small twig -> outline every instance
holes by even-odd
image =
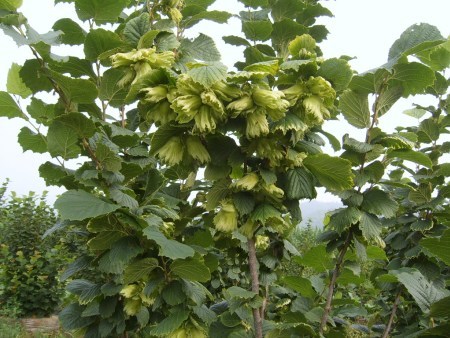
[[[339,276],[344,257],[351,242],[352,236],[352,230],[350,229],[347,236],[346,240],[340,252],[335,265],[335,269],[333,271],[332,278],[331,278],[328,290],[327,299],[319,330],[320,334],[322,334],[327,324],[329,314],[331,310],[331,304],[333,297],[334,290],[337,278]]]
[[[397,293],[393,306],[389,320],[385,329],[383,333],[382,338],[387,338],[389,335],[392,325],[393,324],[395,315],[398,308],[399,302],[400,304],[401,288]]]
[[[258,263],[256,253],[256,247],[254,238],[248,238],[248,254],[249,266],[251,281],[252,291],[259,295],[259,278]],[[261,309],[255,308],[252,310],[253,314],[255,334],[255,338],[263,338],[263,333],[262,329],[263,325],[263,322],[261,314]]]

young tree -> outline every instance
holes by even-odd
[[[332,14],[316,0],[241,1],[248,9],[238,14],[242,24],[242,36],[223,36],[227,43],[244,47],[244,57],[231,72],[220,62],[220,54],[211,38],[202,33],[193,39],[185,38],[186,31],[204,19],[225,24],[232,14],[207,9],[214,1],[169,0],[159,1],[65,0],[74,6],[80,22],[65,18],[56,21],[51,32],[42,35],[33,30],[18,11],[20,1],[0,2],[2,28],[20,44],[29,46],[33,58],[11,68],[8,93],[0,92],[1,116],[25,118],[34,129],[22,128],[18,139],[24,149],[52,155],[56,162],[45,162],[39,172],[47,183],[68,189],[54,204],[67,224],[89,231],[89,253],[69,266],[64,277],[80,276],[67,286],[77,299],[59,315],[65,329],[81,331],[86,337],[124,336],[133,331],[148,337],[270,337],[333,334],[340,328],[327,329],[327,322],[338,323],[330,316],[335,288],[353,247],[361,254],[369,243],[383,247],[380,216],[394,216],[398,206],[380,186],[388,160],[402,158],[410,143],[404,135],[386,135],[376,127],[378,119],[402,96],[419,94],[437,86],[448,88],[436,72],[448,67],[448,42],[430,25],[415,26],[394,44],[387,64],[374,71],[355,77],[345,58],[324,59],[318,45],[327,35],[326,27],[316,24],[316,17]],[[286,238],[302,217],[298,200],[315,198],[318,185],[341,196],[347,207],[333,214],[326,245],[318,245],[296,261],[319,271],[310,278],[277,275],[281,261],[299,253]],[[347,136],[343,140],[345,152],[339,158],[322,152],[326,137],[336,150],[341,149],[338,139],[321,129],[325,120],[335,118],[341,111],[350,124],[367,130],[364,143]],[[59,43],[82,46],[85,57],[60,57],[51,53],[52,46]],[[50,103],[37,98],[41,92],[55,92],[58,101]],[[74,158],[85,161],[75,170],[67,169],[66,162]],[[19,96],[32,98],[25,112],[18,104]],[[82,271],[87,267],[99,273],[88,278]],[[371,114],[368,101],[373,94],[376,100]],[[407,60],[411,54],[422,62]]]

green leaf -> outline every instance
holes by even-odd
[[[92,30],[87,34],[84,45],[84,52],[87,60],[95,61],[102,54],[109,51],[114,50],[119,47],[123,47],[124,43],[116,33],[102,29],[95,29],[97,30]]]
[[[228,19],[232,16],[232,14],[225,11],[211,10],[213,11],[203,11],[187,18],[180,23],[187,28],[189,28],[193,26],[202,20],[208,20],[221,24],[227,23]]]
[[[86,307],[77,303],[73,303],[63,309],[59,314],[59,319],[63,328],[68,331],[71,330],[75,330],[79,329],[84,328],[92,324],[96,319],[96,317],[82,317],[82,313]]]
[[[215,182],[209,191],[208,190],[207,197],[206,210],[210,211],[211,210],[215,209],[223,199],[227,197],[229,193],[229,189],[230,181],[229,179],[222,179],[222,180]]]
[[[360,224],[359,226],[365,239],[369,241],[374,239],[377,243],[381,243],[381,239],[380,236],[382,228],[382,225],[380,220],[375,215],[367,213],[362,213],[361,216]]]
[[[92,79],[97,79],[97,75],[94,73],[91,62],[85,59],[82,59],[72,56],[62,62],[50,62],[50,68],[55,71],[61,73],[69,73],[73,77],[77,77],[88,76]]]
[[[439,127],[438,123],[436,123],[434,119],[430,118],[424,120],[420,123],[418,132],[417,133],[419,142],[424,143],[430,143],[439,139],[440,135]]]
[[[283,284],[299,293],[301,296],[306,297],[314,298],[317,294],[312,287],[310,280],[306,278],[295,276],[286,276],[282,278],[282,282]]]
[[[316,197],[316,193],[314,185],[314,178],[312,174],[303,168],[296,168],[289,170],[286,174],[284,188],[286,195],[287,199],[304,199],[302,198],[312,199]]]
[[[157,228],[150,226],[143,230],[144,236],[151,240],[155,241],[160,247],[160,255],[165,256],[172,259],[183,259],[194,256],[195,251],[189,246],[174,240],[167,239]]]
[[[240,0],[240,2],[244,4],[247,7],[251,7],[255,9],[256,9],[259,7],[260,7],[264,8],[268,6],[268,0]]]
[[[265,41],[271,38],[271,34],[273,29],[272,24],[269,20],[258,20],[256,21],[242,21],[242,30],[246,38],[252,41]]]
[[[368,99],[367,95],[363,94],[359,94],[353,91],[346,91],[341,95],[339,103],[339,107],[346,120],[352,125],[356,127],[361,129],[370,127],[370,112],[368,103]]]
[[[18,9],[18,8],[22,6],[23,0],[0,0],[0,9],[4,9],[8,11],[14,11]]]
[[[223,39],[225,43],[235,46],[243,46],[250,47],[251,45],[247,40],[241,37],[232,35],[230,36],[223,36],[222,39]]]
[[[342,91],[346,89],[351,81],[353,74],[353,72],[350,66],[346,60],[334,58],[326,60],[321,64],[317,74],[319,76],[321,76],[326,79],[332,83],[333,87],[336,91]]]
[[[71,45],[79,45],[84,43],[85,37],[87,33],[74,21],[68,18],[64,18],[55,22],[53,26],[53,30],[58,31],[58,30],[63,32],[63,34],[60,39],[61,39],[61,43]]]
[[[450,229],[445,230],[442,235],[443,236],[436,238],[424,238],[419,242],[423,247],[427,249],[428,252],[437,257],[448,265],[450,265],[450,249],[449,251],[450,243]]]
[[[404,64],[398,64],[394,66],[394,70],[393,79],[396,79],[402,82],[403,88],[403,96],[414,95],[419,94],[424,92],[427,87],[432,86],[436,78],[433,70],[426,66],[422,64],[415,62]]]
[[[95,133],[96,129],[94,122],[83,115],[82,113],[70,113],[62,115],[55,120],[54,121],[71,129],[81,138],[88,138],[92,137]]]
[[[81,149],[78,144],[78,136],[76,132],[71,128],[65,124],[57,120],[55,120],[50,126],[47,133],[47,147],[50,154],[53,157],[61,156],[62,158],[66,160],[78,157],[81,153]]]
[[[342,158],[332,157],[326,154],[309,155],[303,162],[303,163],[309,170],[319,181],[327,189],[340,191],[353,188],[353,175],[351,169],[351,162]]]
[[[273,206],[267,203],[265,203],[257,206],[250,216],[251,220],[255,222],[259,221],[259,222],[263,223],[271,218],[281,218],[281,214],[280,211]]]
[[[41,91],[49,91],[53,89],[52,83],[47,77],[43,75],[42,71],[42,67],[38,60],[34,59],[26,60],[19,73],[19,74],[26,86],[34,93]]]
[[[88,104],[94,102],[97,97],[98,93],[96,85],[92,81],[83,79],[74,79],[70,77],[64,76],[54,71],[50,70],[46,70],[46,72],[51,79],[58,85],[59,89],[63,92],[65,100],[69,102],[84,103]]]
[[[189,258],[183,260],[179,259],[175,260],[170,266],[171,272],[181,278],[192,281],[205,282],[209,281],[211,277],[210,271],[206,265],[204,265],[204,262],[194,258]]]
[[[403,111],[403,114],[410,116],[414,118],[419,119],[424,116],[427,112],[426,110],[419,108],[414,108],[412,109],[411,109]]]
[[[150,334],[154,336],[161,337],[166,337],[180,327],[184,321],[188,319],[190,312],[186,310],[176,310],[173,312],[163,320],[150,330]]]
[[[388,260],[385,250],[377,246],[369,246],[366,248],[366,252],[368,259],[375,260],[383,260],[387,261]]]
[[[233,194],[233,203],[235,206],[238,212],[241,216],[244,216],[249,214],[254,210],[255,204],[256,203],[254,198],[251,194],[243,192],[238,192],[240,193]]]
[[[285,116],[278,120],[272,123],[271,127],[275,130],[280,130],[284,135],[289,131],[291,130],[296,131],[304,131],[308,128],[304,121],[301,118],[294,114],[288,112]]]
[[[110,193],[110,198],[120,205],[127,207],[133,210],[138,208],[139,204],[136,199],[132,196],[129,195],[134,193],[131,189],[126,189],[123,191],[119,189],[115,188],[111,188]],[[131,194],[127,194],[128,191]]]
[[[108,101],[108,104],[113,107],[118,108],[124,105],[125,99],[128,93],[127,89],[120,85],[120,80],[125,76],[126,70],[124,69],[117,69],[111,68],[104,73],[101,80],[100,84],[99,93],[99,98],[102,100]]]
[[[159,30],[151,30],[141,36],[138,42],[138,49],[145,48],[149,48],[153,46],[154,45],[154,41],[157,36],[160,32]]]
[[[358,153],[363,154],[367,153],[373,150],[374,146],[370,144],[364,142],[356,141],[358,140],[352,138],[347,134],[346,133],[343,137],[343,149],[347,150],[351,150]]]
[[[124,283],[127,284],[133,283],[149,277],[150,272],[159,266],[158,260],[154,258],[145,258],[140,260],[139,260],[132,263],[127,266],[124,272]]]
[[[225,290],[225,292],[232,298],[251,299],[255,297],[256,295],[256,293],[251,291],[249,291],[238,286],[233,286]]]
[[[81,305],[86,304],[92,301],[96,297],[100,295],[101,293],[100,285],[98,285],[90,281],[83,279],[77,279],[70,282],[66,287],[67,291],[73,294],[78,295],[78,300]]]
[[[431,305],[430,312],[430,316],[433,317],[450,317],[450,296],[443,298],[436,302]]]
[[[0,116],[2,117],[6,117],[10,119],[16,117],[23,118],[23,116],[22,112],[20,108],[14,100],[7,92],[1,91],[0,92]]]
[[[313,268],[318,272],[324,272],[334,267],[333,261],[329,255],[326,250],[326,246],[323,244],[315,246],[308,251],[301,257],[294,257],[295,262],[301,265]]]
[[[371,189],[363,194],[364,198],[362,205],[362,209],[368,212],[378,215],[382,215],[388,218],[392,218],[396,216],[397,211],[399,207],[397,203],[392,199],[389,194],[381,190],[377,189]]]
[[[115,172],[119,171],[121,169],[122,165],[122,159],[117,155],[115,151],[110,148],[106,145],[101,143],[98,143],[96,148],[95,153],[97,159],[103,168],[110,171]]]
[[[401,34],[400,38],[396,40],[392,46],[389,51],[388,60],[391,60],[399,57],[403,54],[408,54],[417,46],[424,42],[438,40],[442,40],[443,38],[440,32],[436,27],[426,23],[422,23],[420,24],[415,24],[409,27]]]
[[[144,36],[151,29],[150,22],[150,17],[149,13],[145,12],[137,17],[133,18],[127,22],[124,29],[122,33],[126,40],[134,46],[137,46],[142,36]]]
[[[385,90],[380,93],[376,102],[375,108],[374,108],[378,116],[379,117],[380,117],[390,110],[390,108],[401,98],[404,91],[403,87],[399,85],[398,86],[394,86],[389,88]]]
[[[13,94],[21,96],[22,98],[26,98],[32,94],[32,92],[25,84],[20,76],[20,71],[22,67],[19,65],[15,63],[13,63],[10,68],[8,73],[6,86],[7,90],[10,94]]]
[[[187,57],[191,59],[211,62],[220,61],[221,57],[220,53],[215,44],[214,40],[210,37],[204,34],[199,34],[199,36],[192,41],[185,39],[181,42],[180,49],[182,52],[184,57]]]
[[[75,7],[78,17],[83,21],[87,20],[92,19],[98,24],[104,24],[110,22],[115,22],[130,1],[128,0],[75,0]]]
[[[22,147],[24,152],[28,150],[37,153],[43,153],[47,152],[47,143],[45,138],[46,137],[40,134],[36,134],[27,127],[23,127],[20,131],[18,135],[18,142]]]
[[[55,207],[59,212],[62,219],[75,220],[82,220],[107,214],[117,210],[120,206],[106,202],[99,198],[83,190],[71,190],[62,194],[55,202]]]
[[[358,208],[354,207],[347,207],[336,212],[331,215],[330,220],[328,225],[334,229],[339,233],[341,233],[352,225],[360,221],[362,214]]]
[[[389,159],[396,158],[413,162],[424,166],[431,169],[432,167],[432,162],[430,158],[425,154],[417,151],[411,150],[403,149],[401,150],[389,150],[387,154],[387,158]]]
[[[398,278],[399,282],[403,284],[419,306],[423,312],[428,313],[432,304],[450,295],[450,291],[446,290],[438,283],[433,283],[429,281],[417,270],[409,268],[403,268],[399,270],[395,270],[391,272]]]
[[[194,81],[199,83],[203,85],[208,88],[212,85],[217,82],[225,79],[227,75],[227,67],[219,62],[215,62],[208,64],[196,64],[195,67],[190,69],[188,73]]]

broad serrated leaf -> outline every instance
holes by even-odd
[[[63,328],[68,331],[71,330],[75,330],[79,329],[84,328],[92,324],[96,319],[96,317],[82,317],[82,313],[86,307],[76,303],[72,303],[63,309],[59,314],[59,319]]]
[[[415,24],[409,27],[401,34],[400,38],[396,40],[392,46],[389,51],[388,60],[394,59],[399,57],[403,54],[409,54],[413,48],[419,45],[424,42],[439,40],[443,39],[442,35],[436,27],[426,23],[422,23],[420,24]]]
[[[319,76],[321,76],[326,79],[332,83],[333,87],[336,91],[342,91],[346,89],[352,79],[353,72],[350,66],[347,61],[343,59],[332,58],[326,60],[321,64],[317,74]]]
[[[213,11],[203,11],[187,18],[180,23],[187,28],[189,28],[193,26],[199,22],[203,20],[207,20],[222,24],[227,23],[228,19],[232,16],[232,14],[225,11],[211,10]]]
[[[45,153],[47,150],[47,144],[45,136],[41,134],[37,134],[35,133],[27,127],[22,127],[18,135],[18,141],[22,148],[24,152],[28,150],[37,153]]]
[[[194,258],[188,258],[183,260],[179,259],[174,261],[170,266],[171,272],[181,278],[192,281],[205,282],[209,281],[211,277],[210,271],[206,265],[204,265],[204,262]]]
[[[380,117],[390,110],[391,107],[403,96],[404,90],[401,85],[397,85],[386,89],[379,94],[375,106],[374,104],[374,109],[379,118]]]
[[[426,110],[419,108],[414,108],[412,109],[411,109],[403,111],[403,114],[410,116],[414,118],[419,119],[424,116],[427,112]]]
[[[126,7],[131,0],[75,0],[75,7],[78,17],[83,21],[87,20],[92,19],[98,24],[103,24],[111,22],[115,22],[122,12]]]
[[[52,157],[56,157],[60,156],[66,160],[78,157],[81,153],[81,149],[78,143],[78,134],[74,130],[63,123],[56,120],[50,126],[47,133],[47,147],[49,152]]]
[[[106,71],[103,75],[100,83],[99,92],[99,99],[107,101],[109,105],[117,108],[123,106],[126,97],[128,93],[127,89],[120,85],[120,80],[125,76],[126,70],[122,69],[115,69],[113,68]]]
[[[286,195],[287,199],[304,199],[302,198],[312,199],[316,197],[316,193],[314,185],[314,178],[312,174],[303,168],[295,168],[290,170],[286,173],[285,180],[284,188]]]
[[[352,188],[353,184],[353,175],[351,169],[351,162],[342,158],[332,157],[326,154],[317,154],[315,155],[311,155],[304,159],[303,163],[322,185],[328,189],[340,191]]]
[[[436,141],[439,139],[440,135],[439,125],[434,119],[430,118],[431,119],[426,119],[421,122],[419,126],[419,128],[417,132],[419,142],[424,143],[431,143],[432,141]]]
[[[209,191],[208,190],[207,196],[206,209],[209,210],[213,210],[219,205],[220,201],[227,197],[229,193],[230,180],[228,179],[222,179],[222,180],[215,182]]]
[[[0,116],[9,118],[9,119],[17,117],[22,118],[24,117],[20,108],[14,100],[7,92],[1,91],[0,92]]]
[[[86,304],[92,301],[96,297],[100,295],[101,293],[100,285],[94,283],[85,279],[77,279],[70,282],[66,287],[67,291],[78,296],[78,300],[81,305]]]
[[[118,172],[122,166],[122,159],[118,156],[114,150],[110,148],[106,145],[102,143],[98,143],[96,148],[95,153],[97,160],[103,169],[114,172]]]
[[[363,194],[364,198],[362,205],[362,209],[370,213],[378,215],[382,215],[387,218],[391,218],[395,217],[399,206],[390,196],[388,193],[378,189],[371,189]]]
[[[97,29],[95,30],[91,30],[87,35],[84,44],[84,52],[87,59],[92,61],[96,60],[100,55],[104,53],[115,49],[124,45],[124,43],[116,33],[102,29]]]
[[[57,72],[62,73],[69,73],[73,77],[82,77],[88,75],[91,79],[95,79],[98,77],[93,70],[91,62],[85,59],[82,59],[75,57],[70,56],[68,59],[61,62],[51,62],[49,65],[51,69]]]
[[[55,208],[59,211],[61,218],[71,220],[82,220],[107,214],[117,210],[120,206],[106,202],[99,198],[83,190],[71,190],[62,194],[55,202]]]
[[[235,46],[243,46],[250,47],[251,45],[247,40],[241,37],[237,36],[232,36],[232,35],[230,36],[223,36],[222,39],[223,39],[225,43]]]
[[[413,162],[424,166],[431,169],[432,167],[432,162],[430,158],[425,154],[417,151],[411,150],[407,150],[404,149],[400,150],[391,150],[387,152],[387,158],[389,159],[396,158]]]
[[[257,206],[253,212],[251,214],[250,218],[255,222],[259,222],[263,223],[271,218],[281,218],[281,214],[280,211],[273,206],[267,203],[265,203]]]
[[[249,214],[253,211],[256,202],[254,198],[251,194],[243,192],[241,192],[233,194],[233,203],[235,206],[238,212],[241,216],[244,216]]]
[[[194,256],[195,251],[189,246],[179,242],[175,240],[167,239],[156,227],[150,226],[143,230],[144,236],[151,240],[155,241],[160,247],[160,255],[168,257],[172,259],[183,259]]]
[[[341,233],[352,225],[360,221],[362,214],[358,208],[354,207],[347,207],[347,208],[339,210],[331,215],[330,220],[328,224],[331,227],[339,233]]]
[[[71,45],[79,45],[83,43],[87,33],[74,21],[68,18],[64,18],[55,22],[52,28],[56,31],[62,31],[63,33],[61,36],[61,43]]]
[[[341,95],[339,103],[339,107],[346,120],[352,125],[361,129],[370,127],[370,112],[368,102],[368,98],[366,94],[359,94],[353,91],[346,91]]]
[[[92,137],[95,133],[96,129],[94,122],[83,115],[84,114],[73,112],[75,113],[68,113],[61,116],[54,120],[54,123],[57,123],[71,129],[81,138],[88,138]]]
[[[288,287],[294,290],[304,297],[308,297],[312,298],[316,296],[317,294],[312,287],[310,280],[306,278],[295,276],[286,276],[282,278],[282,283]]]
[[[129,284],[149,277],[150,272],[159,266],[158,260],[154,258],[146,258],[139,260],[132,263],[127,266],[124,272],[124,283]]]
[[[221,56],[219,51],[216,46],[214,40],[210,37],[204,34],[199,34],[199,36],[192,41],[187,39],[183,40],[180,49],[184,53],[184,57],[188,57],[197,60],[211,62],[220,61]]]
[[[27,87],[20,76],[20,71],[22,67],[19,65],[15,63],[14,62],[8,72],[6,87],[8,92],[11,94],[19,95],[23,98],[25,98],[31,95],[32,91]]]
[[[76,79],[65,76],[51,70],[46,70],[46,74],[48,73],[49,78],[53,81],[58,85],[59,89],[63,94],[63,97],[67,102],[84,103],[86,104],[93,103],[97,97],[98,93],[97,87],[92,81],[83,79]]]
[[[188,319],[190,312],[186,310],[176,310],[173,312],[159,323],[150,330],[151,335],[159,337],[167,337],[171,333],[180,327],[184,321]]]
[[[346,150],[351,150],[361,154],[364,154],[369,152],[373,150],[374,146],[370,144],[363,142],[357,141],[356,139],[352,138],[347,134],[346,133],[343,137],[343,148]]]
[[[430,316],[433,317],[450,317],[450,296],[446,296],[448,297],[443,298],[436,302],[432,304],[431,303],[430,312]]]
[[[127,191],[131,192],[133,195],[134,193],[132,190],[126,189],[123,191],[119,189],[115,188],[111,188],[110,193],[110,198],[120,205],[127,207],[131,209],[136,209],[139,207],[139,203],[137,201],[134,197],[127,194]]]
[[[329,255],[326,250],[326,247],[323,243],[312,248],[308,251],[301,257],[294,257],[293,260],[299,264],[305,266],[310,267],[314,269],[318,272],[323,272],[333,268],[334,266],[333,261]]]
[[[151,29],[150,22],[150,17],[149,13],[145,12],[137,17],[133,18],[126,23],[124,29],[122,33],[129,43],[130,43],[134,46],[137,46],[142,36],[143,36]]]
[[[219,62],[216,62],[208,64],[197,64],[192,68],[188,72],[194,81],[199,83],[203,85],[208,88],[218,81],[225,80],[227,73],[227,67]]]
[[[230,297],[231,298],[250,299],[256,296],[256,293],[251,291],[249,291],[238,286],[233,286],[223,291],[226,292]]]
[[[427,249],[428,252],[437,257],[448,265],[450,265],[450,231],[448,228],[442,235],[441,237],[433,238],[425,238],[420,241],[420,243],[423,247]]]
[[[268,20],[259,20],[255,21],[242,21],[242,30],[248,40],[255,41],[265,41],[269,39],[273,30],[272,23]]]
[[[85,256],[83,256],[78,258],[73,262],[69,264],[61,275],[60,277],[60,281],[63,282],[74,275],[78,272],[83,270],[89,266],[91,262],[91,259]]]
[[[365,239],[369,241],[374,240],[378,243],[382,242],[381,241],[380,235],[382,230],[382,224],[378,217],[372,214],[367,213],[363,212],[362,214],[361,212],[361,217],[359,226]]]
[[[424,92],[427,87],[432,86],[435,80],[435,74],[433,70],[426,66],[422,64],[415,62],[403,64],[398,64],[394,66],[394,71],[393,78],[402,82],[403,90],[403,96],[414,95],[419,94]]]
[[[432,304],[450,295],[450,292],[437,283],[433,283],[429,281],[417,270],[409,268],[403,268],[399,270],[395,270],[391,272],[396,276],[400,283],[402,283],[417,303],[423,312],[428,313]]]

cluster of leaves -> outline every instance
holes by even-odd
[[[0,207],[0,228],[1,232],[0,239],[1,250],[0,259],[0,283],[1,289],[0,300],[4,315],[21,317],[34,316],[47,316],[56,312],[60,304],[60,300],[64,287],[59,283],[58,276],[64,263],[62,253],[58,248],[59,240],[55,238],[41,239],[47,229],[53,226],[56,221],[55,213],[45,202],[45,195],[39,198],[32,193],[27,196],[20,197],[13,194],[8,200],[2,197]]]
[[[422,270],[389,269],[386,261],[400,252],[391,253],[388,238],[384,239],[383,225],[403,211],[416,216],[416,210],[400,210],[393,187],[422,191],[414,184],[384,178],[388,167],[408,160],[441,173],[438,190],[445,184],[446,170],[436,162],[436,149],[423,153],[415,148],[422,140],[408,130],[387,135],[375,125],[399,98],[429,92],[441,98],[447,90],[447,81],[441,73],[449,65],[449,45],[431,25],[412,26],[392,47],[387,65],[355,77],[345,57],[325,60],[317,43],[326,38],[327,28],[316,24],[316,17],[332,14],[315,0],[241,0],[248,10],[239,13],[243,36],[225,36],[226,43],[244,47],[244,61],[236,63],[236,71],[228,72],[212,39],[204,34],[189,40],[183,34],[202,19],[225,23],[231,14],[207,9],[214,0],[198,1],[59,0],[73,5],[80,20],[60,19],[49,33],[39,35],[17,11],[21,1],[0,1],[0,27],[20,45],[27,45],[34,57],[21,65],[13,65],[8,75],[7,92],[0,92],[1,116],[23,118],[31,123],[18,134],[23,149],[49,154],[55,159],[40,166],[40,173],[47,183],[69,189],[54,203],[64,221],[56,228],[77,229],[86,234],[88,251],[67,267],[62,279],[71,279],[67,289],[75,298],[59,315],[64,327],[90,337],[124,336],[133,331],[148,337],[254,337],[345,336],[347,321],[381,314],[379,302],[366,310],[359,301],[381,293],[383,281],[404,285],[409,292],[415,288],[404,281]],[[331,215],[322,241],[301,256],[287,238],[301,218],[299,200],[316,198],[316,186],[322,186],[339,195],[346,206]],[[351,125],[366,130],[366,139],[362,142],[345,135],[342,156],[334,157],[321,152],[326,138],[337,151],[341,142],[321,128],[325,120],[335,118],[341,112]],[[57,56],[50,51],[58,43],[82,47],[85,57]],[[438,117],[446,107],[442,106],[422,128],[425,135],[434,123],[444,133],[447,125]],[[382,272],[367,279],[359,273],[361,260],[367,260]],[[297,275],[280,273],[279,267],[286,258],[301,266]],[[438,242],[447,233],[440,231],[423,234]],[[25,112],[15,100],[30,98]],[[71,159],[84,160],[76,169],[71,169]],[[41,92],[54,92],[58,100],[52,101]],[[446,296],[442,281],[436,287]],[[440,209],[446,195],[434,205]],[[375,98],[371,114],[369,98]],[[433,252],[424,250],[423,256],[429,257]],[[434,171],[424,173],[435,179]],[[404,268],[415,269],[406,261]]]

